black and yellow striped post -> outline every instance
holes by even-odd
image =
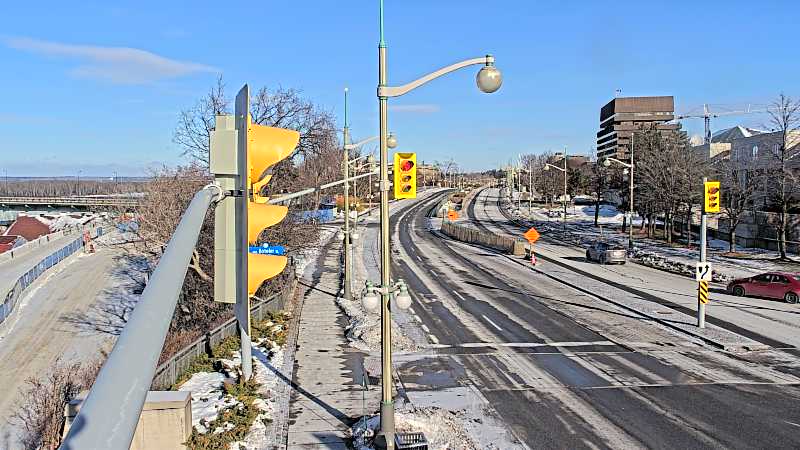
[[[708,303],[709,299],[709,290],[707,281],[699,281],[698,294],[698,302],[704,305]]]

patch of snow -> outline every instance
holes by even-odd
[[[428,448],[432,450],[476,450],[480,449],[497,450],[512,450],[526,448],[519,443],[510,441],[506,436],[507,432],[495,420],[487,416],[475,417],[465,411],[454,411],[433,407],[415,407],[409,404],[404,404],[397,407],[395,414],[396,430],[400,432],[422,432],[428,441]],[[373,450],[372,442],[381,422],[378,415],[360,419],[350,430],[356,450]]]
[[[192,414],[192,425],[197,428],[198,432],[203,433],[209,432],[205,425],[216,419],[221,411],[237,404],[237,400],[231,396],[225,394],[222,389],[223,382],[226,378],[222,373],[216,372],[200,372],[195,374],[179,388],[179,391],[186,391],[191,392],[192,400],[191,404]]]

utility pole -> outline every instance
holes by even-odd
[[[629,190],[629,239],[628,243],[629,251],[633,252],[633,230],[634,202],[633,198],[634,192],[634,155],[633,157],[634,146],[635,132],[633,132],[631,138],[630,158]]]
[[[532,162],[533,161],[529,160],[529,165],[528,169],[529,175],[529,191],[528,206],[529,206],[528,210],[529,220],[532,213],[533,190],[532,177],[533,168],[532,166]]]
[[[567,155],[567,149],[565,146],[564,151],[564,170],[563,168],[564,176],[564,190],[563,205],[564,209],[563,230],[564,236],[566,236],[566,231],[567,225],[566,227],[567,215],[567,172],[568,168],[567,163],[568,156]]]

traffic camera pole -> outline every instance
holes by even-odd
[[[702,206],[701,218],[700,245],[700,262],[702,263],[706,262],[707,255],[706,250],[707,242],[707,215],[704,203]],[[698,281],[698,309],[697,324],[699,328],[705,328],[705,304],[700,297],[700,289],[702,284],[708,282],[702,281]],[[703,177],[703,182],[704,190],[707,177]]]

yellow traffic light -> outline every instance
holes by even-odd
[[[288,208],[284,206],[266,204],[268,197],[261,195],[261,190],[270,180],[272,176],[268,171],[271,167],[291,155],[299,141],[299,133],[293,130],[249,124],[247,130],[246,172],[247,182],[247,223],[248,245],[255,245],[261,232],[284,219],[288,212]],[[248,293],[252,297],[263,282],[280,274],[287,264],[287,256],[248,253],[247,266]]]
[[[395,153],[393,170],[394,176],[394,197],[398,199],[411,198],[416,198],[416,185],[417,179],[416,172],[417,168],[416,163],[416,153]]]
[[[716,213],[720,212],[721,199],[720,182],[716,181],[706,181],[704,184],[704,211],[707,213]]]

